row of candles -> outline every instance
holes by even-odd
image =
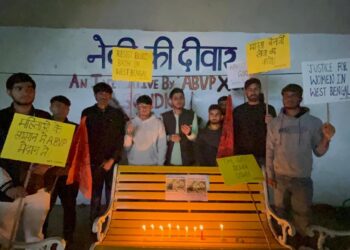
[[[199,227],[195,226],[193,226],[193,236],[197,237],[197,232],[199,228],[200,235],[199,233],[199,235],[201,240],[204,240],[204,229],[203,225],[199,225]],[[168,237],[172,237],[172,228],[173,230],[172,224],[168,223],[167,225],[168,231]],[[181,229],[180,225],[177,224],[175,227],[176,228],[175,233],[176,231],[176,236],[180,236],[181,234]],[[165,229],[163,225],[159,225],[159,231],[162,237],[164,237]],[[189,236],[190,230],[190,228],[187,224],[184,228],[185,232],[185,236],[186,238]],[[152,235],[153,237],[156,229],[156,227],[154,224],[150,224],[150,226],[149,227],[152,233]],[[223,239],[223,234],[224,226],[223,224],[219,224],[221,239]],[[147,232],[148,227],[144,224],[142,227],[143,232]]]

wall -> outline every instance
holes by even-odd
[[[183,34],[170,32],[166,34],[184,37],[195,34],[203,37],[203,41],[212,45],[216,42],[221,45],[238,44],[239,50],[237,60],[244,60],[244,43],[251,39],[267,35],[259,33],[274,33],[285,32],[296,33],[292,39],[292,69],[262,76],[265,83],[269,83],[269,100],[278,110],[281,106],[280,91],[283,84],[290,82],[301,82],[300,65],[302,61],[320,60],[350,57],[349,36],[340,34],[350,34],[350,6],[346,0],[294,1],[276,1],[272,0],[262,1],[244,0],[232,1],[186,0],[172,1],[163,0],[105,1],[48,1],[42,0],[34,1],[6,1],[0,1],[0,26],[2,26],[0,34],[0,54],[2,58],[0,65],[0,79],[3,83],[11,72],[23,71],[32,73],[39,84],[36,106],[46,109],[50,97],[58,92],[69,96],[73,101],[71,116],[73,120],[78,121],[80,112],[85,107],[94,103],[91,87],[95,78],[90,74],[103,73],[108,80],[108,72],[86,62],[86,56],[90,53],[96,51],[97,45],[92,39],[92,35],[97,32],[106,35],[108,44],[113,44],[122,36],[135,32],[146,41],[155,35],[146,32],[126,30],[131,29],[159,31],[188,31]],[[316,160],[313,175],[315,190],[314,201],[337,205],[350,196],[348,185],[350,174],[347,168],[347,154],[349,147],[350,133],[346,126],[349,122],[348,110],[350,106],[348,102],[330,104],[331,120],[338,130],[327,155]],[[208,91],[195,91],[194,98],[198,111],[202,117],[206,116],[204,103],[213,102],[219,95],[229,93]],[[74,73],[78,74],[79,81],[87,79],[89,88],[71,90],[69,87]],[[311,112],[325,121],[325,105],[311,105]],[[11,101],[6,95],[4,88],[0,88],[0,108],[4,107]],[[63,28],[61,29],[5,28],[5,26],[17,26]],[[234,91],[235,106],[243,101],[241,91]],[[123,99],[129,90],[126,85],[116,98]],[[203,75],[224,75],[225,72],[204,73],[196,72]],[[220,81],[216,78],[214,88],[220,86]],[[186,94],[188,100],[192,90],[187,89]],[[183,77],[187,73],[175,72]],[[193,33],[189,31],[201,31],[206,33]],[[140,88],[134,93],[146,91]],[[207,33],[213,31],[223,31],[218,33]],[[124,101],[122,105],[128,106]],[[238,31],[245,33],[234,33]]]

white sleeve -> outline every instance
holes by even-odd
[[[13,187],[13,184],[12,179],[9,175],[6,170],[0,167],[0,192],[4,192],[5,193],[9,188]]]
[[[157,145],[158,147],[158,165],[164,165],[166,155],[167,147],[167,138],[164,125],[162,121],[161,120],[159,124],[158,135]]]
[[[198,133],[198,119],[196,114],[195,112],[194,117],[192,122],[191,133],[190,135],[186,135],[187,138],[191,141],[195,141],[196,138]]]

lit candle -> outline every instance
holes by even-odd
[[[179,238],[180,234],[180,227],[177,223],[176,227],[177,231],[177,235]]]
[[[162,225],[160,225],[159,228],[161,232],[161,236],[163,240],[164,233],[164,229]]]
[[[168,237],[171,237],[171,232],[172,226],[169,222],[168,224]]]
[[[187,239],[188,235],[189,228],[186,224],[185,229],[186,233],[186,237]]]
[[[194,237],[196,237],[197,226],[194,226],[193,229],[194,233]]]
[[[150,226],[152,230],[152,238],[154,235],[154,231],[155,227],[154,224],[151,224]]]
[[[204,229],[202,224],[201,226],[200,224],[199,228],[200,230],[201,240],[204,240],[203,229]]]
[[[143,235],[145,238],[146,230],[146,225],[142,225]],[[145,240],[145,239],[146,238],[142,239]]]
[[[220,224],[220,228],[221,234],[220,232],[221,238],[222,241],[223,239],[223,233],[224,225],[222,224]]]

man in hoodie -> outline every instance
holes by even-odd
[[[297,230],[302,236],[306,236],[306,229],[309,223],[312,202],[313,190],[313,184],[311,179],[311,175],[313,159],[312,152],[318,157],[324,155],[328,150],[330,141],[335,133],[335,128],[329,123],[322,124],[321,120],[309,114],[309,109],[300,106],[303,90],[298,84],[290,84],[282,89],[283,107],[279,115],[268,124],[268,128],[266,148],[266,166],[268,182],[274,189],[275,208],[278,215],[284,218],[291,212],[294,224]],[[290,205],[290,212],[285,204],[286,198]]]
[[[167,145],[165,130],[164,126],[161,120],[156,117],[152,112],[152,98],[146,95],[142,95],[137,100],[138,115],[127,124],[126,134],[124,138],[124,147],[126,151],[129,165],[163,165],[165,161],[165,157]]]

